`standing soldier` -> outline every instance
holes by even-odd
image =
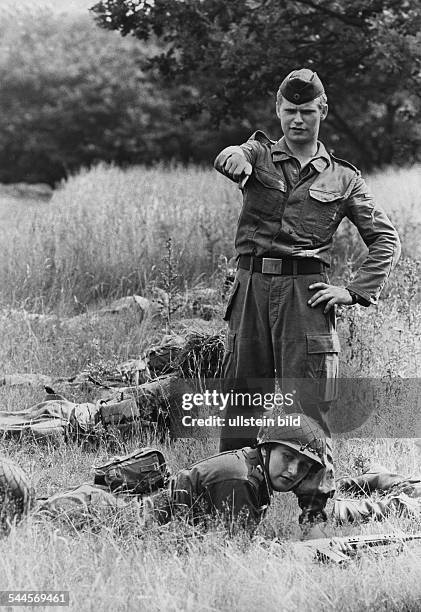
[[[243,205],[239,220],[235,242],[238,266],[235,280],[224,318],[229,322],[224,363],[224,379],[229,388],[239,392],[250,391],[256,383],[261,390],[273,390],[275,379],[280,380],[283,392],[287,381],[318,380],[314,388],[301,384],[300,399],[302,410],[323,424],[323,413],[334,398],[340,348],[335,319],[335,305],[375,304],[384,285],[400,254],[400,244],[397,232],[381,207],[375,202],[359,172],[353,165],[330,154],[318,139],[320,123],[327,117],[328,107],[324,87],[317,74],[308,69],[292,71],[283,81],[277,93],[276,108],[284,136],[276,142],[257,130],[243,145],[226,147],[215,159],[215,169],[239,184],[243,193]],[[331,285],[327,275],[334,232],[345,215],[355,224],[368,249],[367,257],[347,287]],[[335,490],[329,455],[324,463],[328,466],[303,493],[300,505],[310,521],[314,520],[327,499]],[[254,443],[257,430],[236,431],[229,427],[222,430],[220,452]],[[252,405],[227,407],[226,418],[240,414],[250,415],[257,411]]]

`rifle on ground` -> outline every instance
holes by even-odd
[[[299,544],[304,544],[306,549],[314,550],[314,559],[324,562],[330,562],[341,564],[354,558],[367,549],[374,548],[376,553],[382,554],[399,553],[404,549],[404,543],[410,541],[421,540],[421,533],[409,534],[401,533],[403,534],[388,534],[360,535],[348,537],[323,538],[305,541]]]

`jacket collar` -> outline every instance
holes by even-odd
[[[316,171],[323,172],[331,163],[331,159],[324,145],[319,141],[317,141],[318,146],[316,154],[310,162]],[[286,160],[294,156],[287,144],[285,137],[283,137],[271,146],[271,150],[272,158],[274,162]]]

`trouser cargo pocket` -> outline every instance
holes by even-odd
[[[337,332],[325,334],[306,334],[307,348],[306,377],[319,380],[313,391],[318,400],[324,402],[328,402],[334,400],[337,394],[337,382],[339,363],[340,342]]]
[[[335,332],[327,334],[306,334],[307,344],[307,376],[318,378],[321,377],[336,377],[338,369],[338,354],[340,351],[340,346],[338,334]]]

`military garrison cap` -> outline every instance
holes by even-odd
[[[282,94],[282,96],[290,102],[296,104],[302,104],[313,100],[324,93],[324,88],[322,83],[316,72],[314,72],[309,69],[304,68],[302,69],[293,71],[285,77],[280,86],[278,92]]]

